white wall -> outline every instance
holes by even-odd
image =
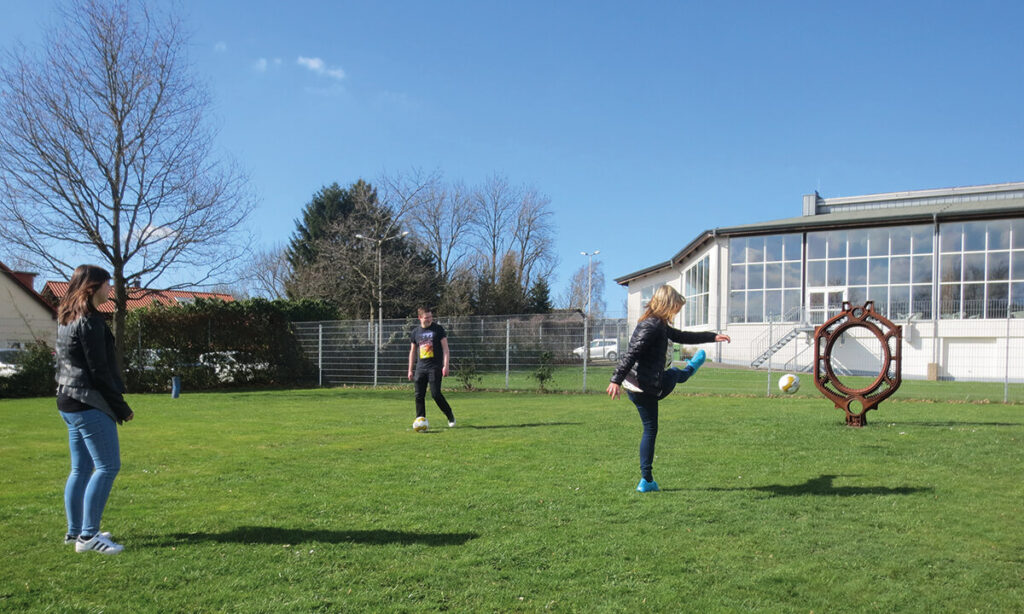
[[[41,340],[53,347],[55,343],[56,329],[56,322],[51,312],[41,305],[20,286],[6,275],[0,275],[0,348],[8,348],[18,344],[30,343],[36,340]]]

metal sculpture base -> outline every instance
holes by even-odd
[[[835,406],[846,414],[846,425],[853,427],[862,427],[867,424],[866,413],[877,408],[881,402],[896,392],[901,382],[901,365],[902,329],[874,310],[872,301],[867,301],[863,307],[852,307],[849,302],[843,302],[843,311],[816,328],[814,337],[815,357],[813,372],[816,386],[822,394],[834,402]],[[835,343],[845,331],[857,327],[867,329],[881,342],[883,357],[881,371],[868,388],[856,389],[847,387],[836,376],[832,364],[832,350]],[[854,411],[854,402],[859,405],[860,411]]]

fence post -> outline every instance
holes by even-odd
[[[589,351],[589,332],[588,328],[589,322],[588,323],[589,317],[585,314],[584,317],[583,353],[583,377],[582,390],[585,394],[587,390],[587,378]]]
[[[1010,349],[1011,340],[1010,337],[1010,304],[1008,299],[1007,303],[1006,316],[1006,337],[1005,341],[1006,347],[1005,357],[1004,384],[1004,404],[1009,403],[1009,371]]]
[[[318,386],[323,387],[323,373],[322,364],[323,342],[323,325],[321,321],[318,324]]]
[[[377,387],[378,383],[378,364],[380,349],[380,328],[381,324],[378,320],[377,327],[374,331],[374,370],[373,387]]]
[[[510,319],[506,319],[506,341],[505,364],[505,387],[507,391],[509,388],[510,364]]]
[[[771,350],[773,342],[773,325],[774,323],[770,315],[769,317],[768,346],[769,355],[767,360],[768,366],[766,388],[766,397],[771,397],[772,362],[773,354]]]

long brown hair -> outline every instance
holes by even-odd
[[[109,282],[111,275],[103,268],[93,265],[80,265],[75,270],[70,280],[67,292],[60,302],[58,309],[58,324],[66,325],[89,313],[92,309],[92,297],[101,286]]]
[[[679,312],[686,301],[680,293],[670,286],[666,285],[662,285],[654,292],[653,296],[649,302],[646,310],[639,320],[642,321],[651,317],[655,317],[665,322],[667,322]]]

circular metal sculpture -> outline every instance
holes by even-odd
[[[836,407],[845,412],[847,426],[860,427],[866,425],[866,412],[877,407],[882,401],[895,393],[901,382],[901,362],[902,328],[873,310],[873,301],[868,301],[861,307],[852,307],[849,302],[843,302],[843,311],[816,328],[814,337],[815,359],[813,370],[815,385],[828,398],[834,402]],[[882,346],[882,359],[881,372],[867,388],[855,389],[844,385],[836,375],[832,363],[832,349],[843,333],[854,328],[863,328],[874,334]]]

